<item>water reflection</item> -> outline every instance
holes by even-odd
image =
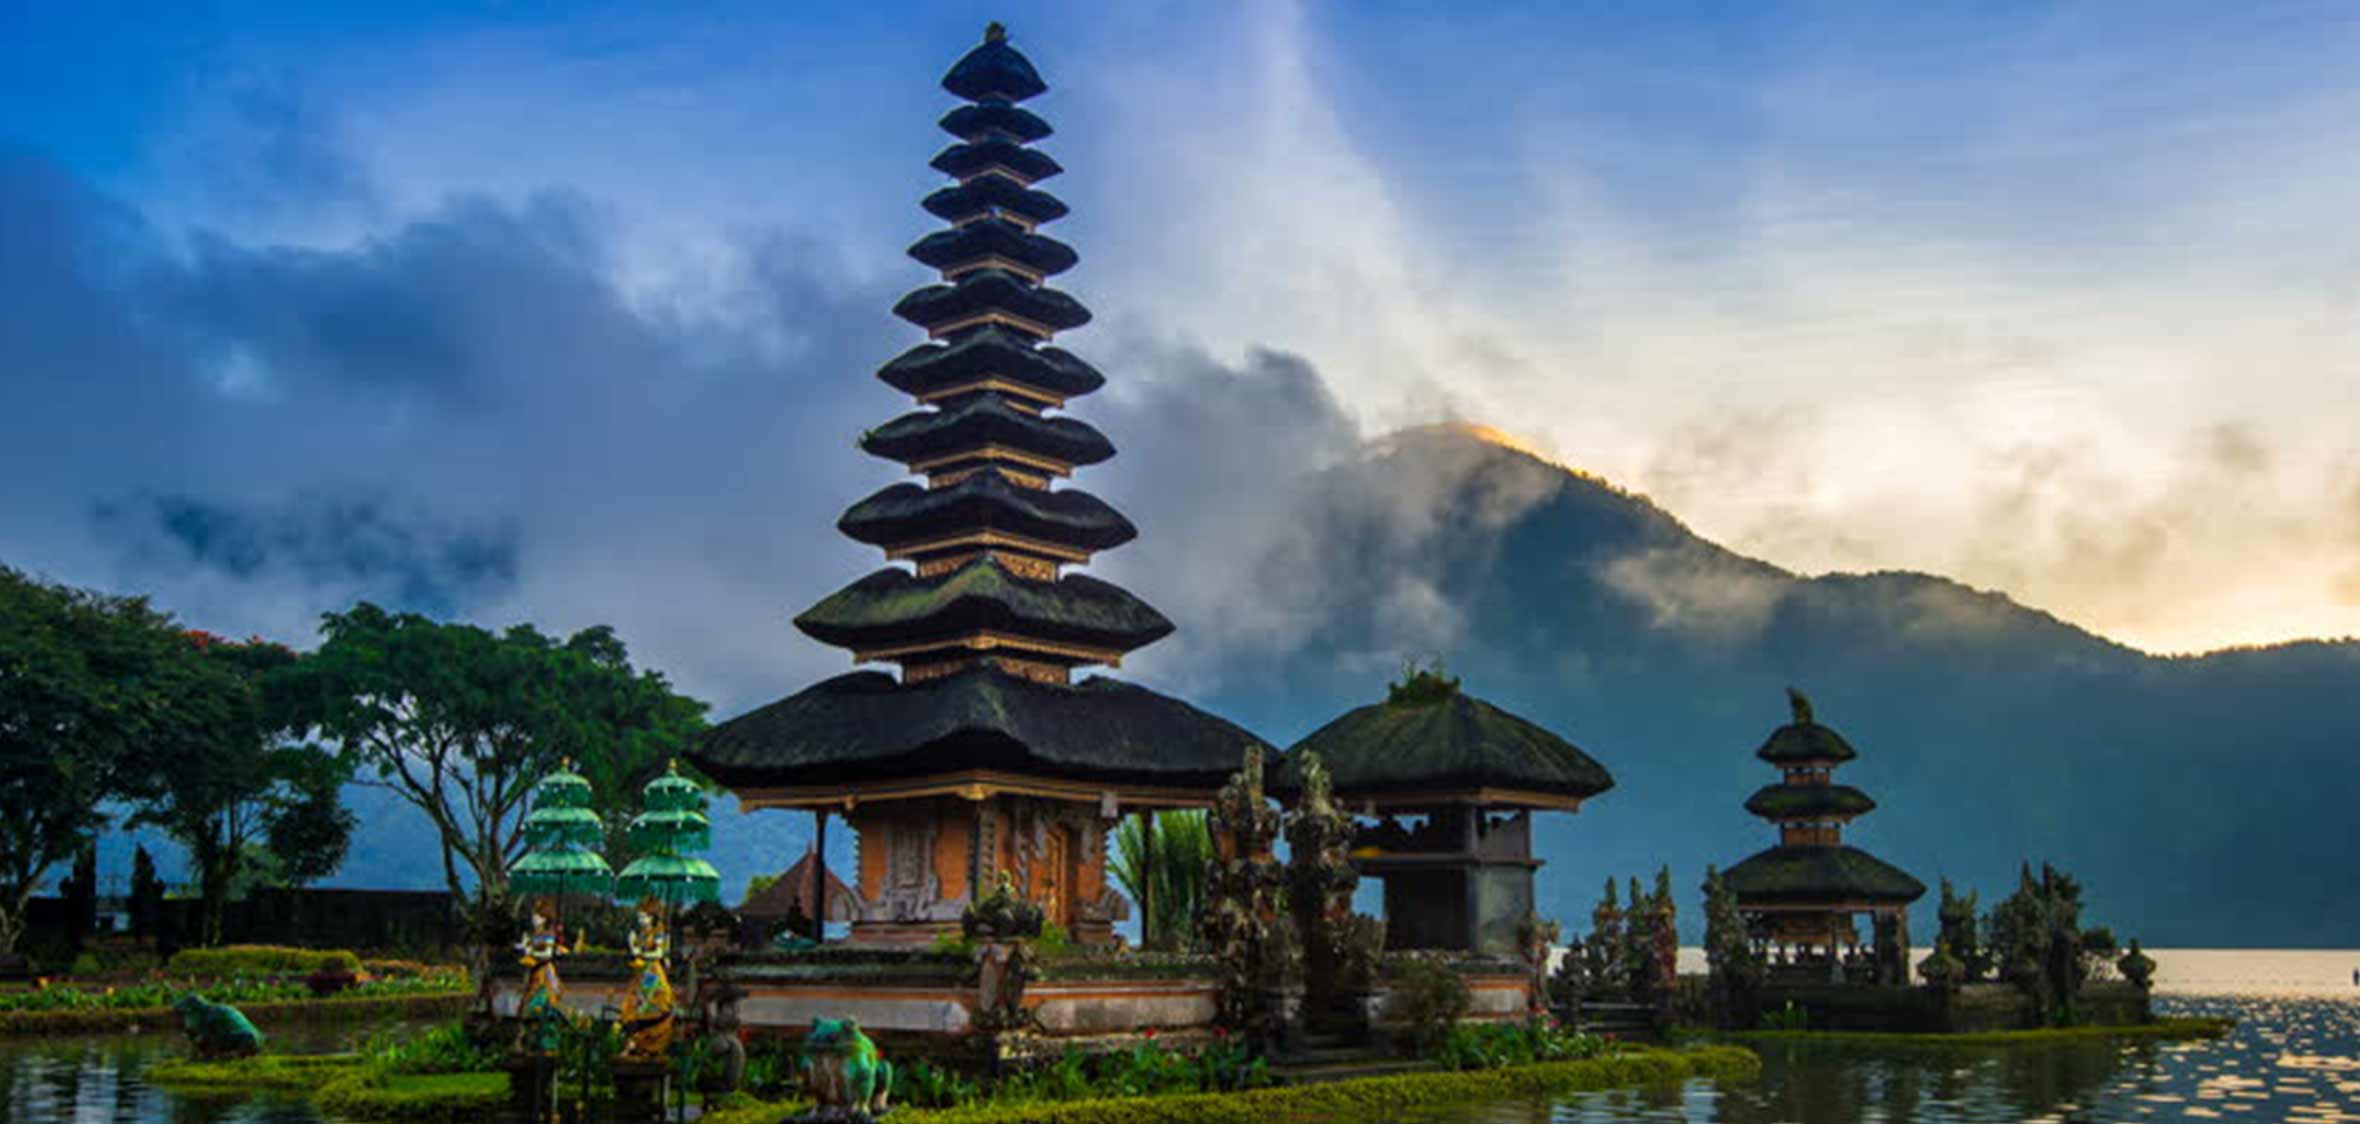
[[[2217,1042],[2163,1043],[2097,1040],[2014,1047],[1867,1048],[1805,1042],[1765,1047],[1760,1082],[1720,1086],[1698,1080],[1674,1087],[1575,1095],[1552,1102],[1502,1102],[1423,1115],[1426,1124],[1519,1124],[1660,1121],[1687,1124],[1766,1124],[1789,1121],[1829,1124],[2036,1122],[2245,1119],[2317,1124],[2360,1121],[2360,1005],[2341,998],[2159,998],[2159,1013],[2226,1015],[2242,1020],[2232,1036]]]
[[[183,1055],[178,1034],[157,1033],[140,1035],[86,1036],[0,1041],[0,1071],[7,1075],[0,1087],[0,1121],[13,1124],[322,1124],[323,1118],[301,1099],[234,1096],[218,1100],[184,1099],[145,1084],[138,1075],[151,1063]],[[294,1051],[327,1051],[344,1047],[350,1032],[330,1031],[272,1035],[272,1048]]]
[[[2020,1047],[1876,1049],[1804,1042],[1766,1047],[1761,1081],[1723,1086],[1701,1081],[1665,1087],[1458,1107],[1418,1117],[1427,1124],[1663,1121],[1684,1124],[1766,1124],[1777,1121],[1841,1124],[2009,1122],[2266,1120],[2310,1124],[2360,1123],[2360,1003],[2347,998],[2158,998],[2160,1013],[2227,1015],[2241,1020],[2234,1034],[2218,1042],[2163,1043],[2098,1040]],[[0,1124],[323,1124],[322,1117],[300,1100],[186,1101],[146,1086],[138,1076],[149,1062],[180,1053],[178,1035],[161,1034],[0,1042]],[[353,1032],[274,1036],[273,1047],[298,1051],[337,1050]]]

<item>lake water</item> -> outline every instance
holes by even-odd
[[[1724,1086],[1701,1080],[1661,1089],[1617,1091],[1441,1111],[1417,1118],[1427,1124],[1556,1124],[1653,1121],[1687,1124],[1846,1124],[2008,1122],[2248,1121],[2299,1124],[2360,1120],[2360,988],[2352,984],[2360,953],[2341,951],[2168,950],[2150,952],[2159,962],[2155,1008],[2164,1015],[2219,1015],[2239,1019],[2237,1029],[2220,1041],[2178,1042],[2088,1041],[2030,1047],[1952,1047],[1880,1049],[1807,1042],[1766,1047],[1760,1081]]]
[[[2241,1020],[2232,1035],[2215,1043],[2094,1042],[2034,1047],[1870,1049],[1807,1042],[1768,1048],[1760,1082],[1723,1086],[1699,1080],[1678,1086],[1462,1107],[1419,1118],[1427,1124],[1553,1124],[1651,1121],[1738,1124],[1800,1121],[1812,1124],[2128,1121],[2360,1122],[2360,989],[2351,984],[2360,951],[2157,950],[2159,1013],[2225,1015]],[[144,1065],[181,1052],[177,1032],[139,1035],[0,1041],[0,1123],[13,1124],[323,1124],[323,1118],[300,1100],[185,1102],[138,1079]],[[301,1051],[338,1050],[356,1031],[290,1032],[272,1035],[273,1047]]]

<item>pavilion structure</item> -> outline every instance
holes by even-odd
[[[1773,982],[1843,982],[1906,985],[1909,954],[1907,907],[1925,892],[1925,886],[1909,874],[1841,840],[1843,825],[1877,807],[1872,799],[1857,788],[1832,782],[1832,770],[1858,755],[1838,732],[1816,721],[1808,698],[1789,688],[1792,722],[1773,731],[1755,755],[1781,770],[1782,782],[1758,789],[1745,803],[1746,810],[1777,825],[1780,841],[1723,872],[1753,941],[1766,954]],[[1871,920],[1873,944],[1861,950],[1857,920],[1864,915]]]
[[[1531,855],[1534,812],[1571,812],[1614,784],[1607,770],[1577,747],[1537,725],[1459,690],[1457,679],[1422,670],[1390,688],[1388,700],[1349,711],[1290,747],[1268,785],[1283,800],[1300,793],[1302,756],[1316,753],[1329,770],[1336,803],[1359,817],[1350,853],[1357,872],[1382,880],[1387,949],[1453,950],[1500,956],[1519,955],[1519,929],[1534,912],[1534,875],[1543,862]]]
[[[837,523],[842,534],[879,549],[889,564],[809,608],[794,623],[814,639],[850,650],[855,662],[896,666],[838,676],[713,728],[691,761],[737,794],[744,807],[811,809],[843,816],[857,836],[851,940],[861,944],[921,943],[957,929],[963,909],[1005,876],[1079,942],[1106,942],[1129,907],[1106,883],[1106,834],[1118,815],[1156,808],[1205,807],[1259,739],[1230,723],[1142,687],[1076,672],[1092,666],[1119,667],[1123,656],[1172,632],[1167,618],[1120,586],[1070,571],[1137,536],[1133,524],[1103,501],[1063,482],[1115,453],[1106,436],[1063,410],[1105,382],[1098,370],[1050,341],[1091,318],[1080,302],[1046,283],[1075,264],[1075,250],[1039,231],[1068,208],[1037,185],[1062,169],[1033,144],[1051,134],[1049,123],[1020,105],[1048,88],[998,24],[941,81],[962,103],[939,120],[954,140],[931,163],[952,181],[921,204],[948,225],[919,239],[908,252],[941,279],[906,295],[892,311],[926,332],[927,340],[883,365],[877,377],[915,400],[916,408],[861,435],[860,447],[913,475],[854,504]]]

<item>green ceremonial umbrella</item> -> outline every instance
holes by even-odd
[[[528,849],[509,869],[510,888],[526,895],[604,893],[611,888],[613,876],[607,861],[593,849],[603,842],[603,827],[599,815],[589,807],[592,795],[588,780],[570,770],[570,760],[566,767],[543,778],[534,791],[534,807],[522,825]]]
[[[718,902],[720,878],[709,862],[685,853],[710,847],[710,823],[701,809],[703,797],[696,783],[678,775],[676,761],[659,777],[647,785],[643,793],[643,812],[629,823],[626,834],[632,848],[642,856],[626,866],[615,886],[615,896],[622,901],[638,901],[652,898],[674,907],[694,902]]]

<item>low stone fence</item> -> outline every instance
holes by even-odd
[[[1981,983],[1962,986],[1947,999],[1932,988],[1847,985],[1782,986],[1765,989],[1763,1009],[1773,1013],[1790,1001],[1805,1012],[1809,1029],[1909,1033],[1975,1033],[2038,1028],[2040,1024],[2030,1000],[2011,984]],[[2077,1007],[2081,1022],[2096,1025],[2137,1025],[2151,1020],[2148,993],[2123,981],[2099,981],[2085,985]]]
[[[692,981],[685,972],[672,980],[685,1012],[693,1013],[693,987],[725,982],[742,993],[736,1004],[741,1023],[756,1033],[801,1033],[819,1018],[854,1018],[868,1034],[904,1038],[960,1039],[976,1033],[987,1022],[976,963],[969,955],[934,951],[832,947],[791,953],[727,953],[699,962]],[[1217,1014],[1221,982],[1215,959],[1206,956],[1093,952],[1042,958],[1020,998],[1041,1036],[1079,1040],[1150,1030],[1183,1035],[1210,1031]],[[584,1015],[614,1017],[631,982],[627,957],[589,952],[565,958],[559,965],[566,1007]],[[1485,959],[1451,963],[1467,984],[1471,1020],[1522,1019],[1529,1009],[1529,975],[1514,962]],[[492,984],[494,1013],[513,1018],[521,1001],[522,975],[513,966],[495,974]],[[1382,986],[1371,1006],[1379,1024],[1401,1020],[1404,998]]]

